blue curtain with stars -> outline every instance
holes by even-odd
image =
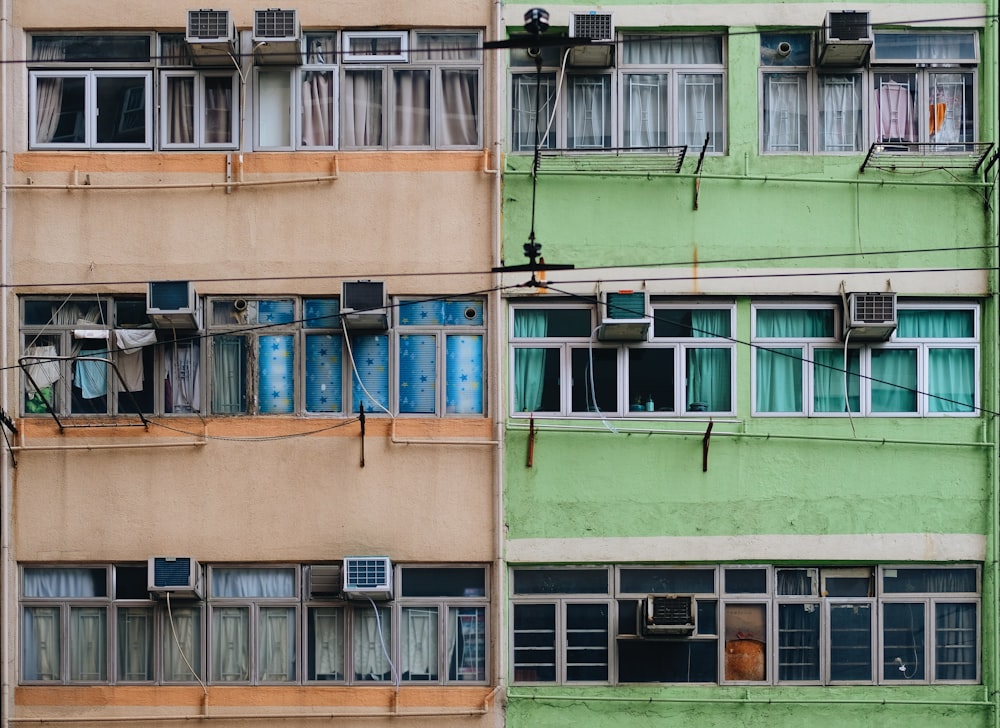
[[[294,406],[294,339],[292,335],[268,335],[259,337],[259,391],[260,409],[262,413],[284,414],[293,412]]]
[[[306,337],[306,348],[305,353],[306,371],[305,384],[306,410],[310,412],[325,413],[333,413],[342,411],[342,358],[343,342],[340,334],[311,334]]]
[[[352,379],[352,399],[354,412],[360,411],[359,405],[363,402],[366,413],[383,412],[388,409],[389,389],[389,340],[387,335],[358,335],[351,338],[351,346],[355,375]]]

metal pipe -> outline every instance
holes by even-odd
[[[264,186],[316,183],[338,180],[338,174],[328,176],[295,178],[272,180],[238,181],[228,182],[193,183],[142,184],[104,184],[100,185],[88,184],[41,184],[25,183],[6,185],[7,189],[20,190],[79,190],[83,191],[94,190],[146,190],[222,188]]]
[[[31,446],[11,446],[11,450],[15,452],[42,451],[83,450],[107,450],[130,449],[160,448],[171,447],[199,447],[204,446],[208,443],[204,441],[188,441],[173,443],[164,442],[150,443],[92,444],[74,444]]]
[[[756,438],[875,444],[952,446],[953,447],[993,447],[995,443],[988,442],[914,440],[891,438],[864,438],[776,433],[732,432],[713,430],[712,437],[724,436]],[[616,425],[616,433],[630,435],[663,435],[704,436],[704,430],[667,430],[647,428],[643,429],[625,429]],[[603,427],[588,425],[562,425],[540,424],[536,419],[535,430],[571,431],[615,434]],[[518,422],[507,422],[507,430],[527,430],[529,425]]]
[[[489,711],[488,703],[485,708],[448,711],[439,710],[367,712],[283,713],[225,714],[142,715],[90,716],[68,717],[64,716],[48,717],[8,717],[10,724],[57,724],[131,722],[141,723],[156,722],[234,720],[246,721],[268,719],[322,719],[331,720],[343,718],[428,717],[457,717],[486,715]]]
[[[789,698],[753,698],[749,694],[743,697],[701,697],[695,698],[666,696],[648,697],[582,694],[577,695],[519,694],[515,691],[507,697],[520,699],[585,702],[629,702],[638,704],[657,703],[717,703],[755,705],[784,704],[799,705],[853,704],[862,705],[909,705],[990,707],[996,705],[992,700],[954,700],[871,698],[849,698],[835,697],[815,699]]]

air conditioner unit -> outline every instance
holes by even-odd
[[[819,65],[836,66],[859,67],[864,65],[871,50],[873,42],[868,11],[828,11],[825,23],[820,33]]]
[[[346,557],[341,568],[342,586],[342,596],[348,599],[379,600],[384,601],[392,599],[392,565],[389,557]]]
[[[236,31],[228,10],[200,9],[202,10],[189,10],[188,14],[185,39],[188,44],[195,63],[208,65],[226,63],[231,64],[236,47]]]
[[[649,594],[646,599],[639,602],[639,612],[638,619],[642,636],[690,636],[695,632],[696,604],[694,596],[689,594]]]
[[[201,328],[202,314],[200,301],[190,281],[155,281],[148,284],[146,304],[146,312],[156,328],[197,330]]]
[[[254,11],[254,25],[252,38],[254,45],[254,52],[259,62],[288,65],[299,65],[302,61],[301,33],[296,10],[267,9]]]
[[[201,570],[197,561],[189,557],[151,557],[148,561],[148,591],[157,596],[169,594],[173,597],[202,598]]]
[[[651,322],[648,294],[643,291],[620,290],[603,292],[601,298],[602,320],[598,332],[598,339],[604,341],[647,341]]]
[[[365,280],[367,281],[343,281],[340,308],[340,312],[346,328],[353,329],[386,330],[388,326],[387,301],[384,282]]]
[[[851,341],[884,341],[889,339],[897,327],[896,304],[896,293],[849,293],[846,300],[845,325],[845,335],[849,332]]]
[[[591,41],[585,45],[570,46],[568,62],[575,66],[598,67],[609,67],[613,64],[615,33],[612,13],[590,11],[570,14],[569,38],[582,38]]]

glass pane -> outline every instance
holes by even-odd
[[[358,413],[363,402],[366,413],[385,412],[388,408],[389,400],[389,341],[387,335],[358,335],[351,338],[350,344],[353,355],[354,373],[352,380],[352,391],[353,411]]]
[[[354,611],[353,618],[353,653],[354,679],[361,681],[389,681],[393,679],[391,662],[388,657],[392,648],[391,617],[389,609],[385,607],[372,608],[370,605]]]
[[[803,351],[799,348],[768,348],[758,347],[756,351],[756,408],[758,412],[774,412],[799,413],[803,411]]]
[[[541,74],[517,74],[512,77],[512,96],[511,147],[512,151],[533,151],[536,141],[542,149],[556,147],[556,133],[550,133],[544,137],[548,121],[551,116],[556,93],[555,74],[545,73]]]
[[[685,347],[685,360],[687,377],[686,396],[686,412],[723,412],[732,410],[732,377],[731,373],[733,350],[729,348]]]
[[[361,34],[346,37],[349,54],[359,56],[399,56],[402,52],[402,39],[401,35],[379,36],[373,36]]]
[[[259,70],[257,77],[257,116],[259,143],[261,147],[291,147],[291,112],[292,96],[291,75],[289,71],[271,71]]]
[[[572,75],[567,78],[567,146],[572,149],[607,148],[611,146],[611,76],[603,75]]]
[[[70,660],[70,672],[69,679],[75,681],[103,681],[107,679],[107,610],[103,607],[72,607],[70,611],[70,632],[69,636]]]
[[[917,412],[917,353],[915,349],[872,349],[871,354],[872,379],[871,384],[871,403],[873,412]]]
[[[811,38],[809,34],[782,32],[760,33],[761,48],[760,53],[760,63],[764,66],[809,66],[811,62]],[[784,43],[788,45],[787,52],[779,50],[779,46]]]
[[[852,152],[861,150],[863,142],[863,133],[862,78],[860,74],[847,74],[842,76],[823,75],[819,76],[819,149],[823,152]]]
[[[432,681],[438,679],[438,607],[428,606],[426,607],[402,607],[401,612],[401,681]]]
[[[619,640],[618,645],[618,682],[645,683],[714,683],[718,681],[718,643],[717,639],[703,640]]]
[[[153,679],[153,611],[151,607],[132,607],[118,609],[117,630],[117,680],[122,681],[148,681]]]
[[[574,348],[571,353],[572,357],[572,373],[571,408],[573,412],[615,412],[619,411],[618,394],[618,350],[607,348],[584,349]]]
[[[437,141],[439,146],[479,146],[479,118],[480,114],[479,81],[479,71],[475,69],[446,69],[440,70],[441,98],[441,121]]]
[[[819,681],[819,645],[820,605],[815,603],[805,604],[778,604],[778,665],[779,681]],[[727,642],[727,653],[731,644]]]
[[[752,568],[740,569],[734,568],[724,570],[724,589],[726,594],[758,594],[767,593],[767,570],[762,568]]]
[[[729,309],[699,308],[694,309],[654,308],[654,337],[679,338],[698,338],[727,337],[731,336],[731,313]]]
[[[418,413],[431,414],[437,411],[437,392],[438,340],[436,336],[429,334],[424,335],[404,334],[399,337],[399,412],[404,413]]]
[[[538,411],[557,412],[561,410],[561,383],[560,352],[558,348],[515,348],[514,353],[514,412],[534,412]]]
[[[566,678],[568,682],[583,681],[606,681],[608,677],[608,623],[609,605],[605,603],[593,604],[577,604],[571,603],[566,605]]]
[[[483,337],[479,335],[446,336],[447,375],[446,380],[446,412],[450,414],[483,414],[483,364]]]
[[[304,299],[304,313],[302,325],[305,329],[326,328],[340,329],[341,325],[339,314],[340,308],[338,299]]]
[[[302,72],[301,83],[302,98],[301,141],[303,147],[331,147],[335,145],[335,114],[336,74],[332,71],[319,71],[311,70]]]
[[[108,412],[108,380],[111,372],[108,362],[110,355],[108,348],[110,343],[108,339],[74,339],[75,358],[72,365],[71,412],[75,414],[102,414]]]
[[[91,35],[82,34],[78,35],[36,35],[32,37],[32,61],[56,60],[70,62],[148,63],[150,59],[151,35]]]
[[[632,148],[665,146],[669,144],[668,128],[669,122],[669,74],[628,74],[624,76],[623,107],[624,146]]]
[[[236,414],[245,413],[247,408],[246,375],[246,363],[247,341],[245,336],[220,335],[213,338],[212,343],[213,364],[212,381],[212,412],[219,414]]]
[[[513,609],[513,665],[515,682],[554,682],[556,678],[556,666],[555,604],[514,604]]]
[[[929,94],[931,99],[929,125],[929,141],[941,144],[956,144],[975,141],[973,136],[975,115],[973,74],[969,73],[932,73],[929,78],[930,84]],[[964,149],[960,144],[956,149]]]
[[[876,141],[881,143],[902,142],[917,142],[918,123],[915,110],[923,106],[919,102],[915,73],[878,73],[874,76],[875,86],[875,105]]]
[[[212,144],[233,144],[233,78],[229,76],[214,77],[210,76],[204,79],[204,106],[203,110],[204,138],[205,143]]]
[[[875,32],[874,51],[878,61],[894,60],[909,61],[928,60],[976,61],[975,33],[924,33],[920,32],[904,33],[883,33]]]
[[[247,681],[250,675],[249,670],[249,607],[215,607],[212,611],[212,680],[226,682]]]
[[[620,574],[621,585],[619,590],[624,593],[655,594],[699,593],[715,594],[715,570],[711,568],[699,569],[622,568]]]
[[[977,636],[978,632],[976,615],[977,605],[970,603],[938,603],[934,605],[935,619],[935,678],[939,680],[975,680],[977,676]]]
[[[763,150],[769,152],[804,152],[809,150],[809,113],[807,79],[806,74],[790,73],[768,73],[763,76],[764,97],[763,102]]]
[[[675,348],[666,348],[631,347],[627,350],[628,358],[628,398],[630,411],[671,411],[675,409],[674,395],[675,371]]]
[[[850,412],[856,414],[860,412],[860,351],[855,349],[848,351],[849,371],[844,373],[844,349],[813,349],[813,380],[814,400],[813,405],[816,412]],[[849,399],[845,399],[845,385],[849,395]]]
[[[478,49],[480,44],[478,34],[474,33],[427,33],[421,32],[416,35],[415,47],[411,51],[411,59],[424,60],[478,60],[479,53]]]
[[[898,323],[896,338],[915,338],[919,339],[942,338],[960,338],[973,339],[975,335],[975,311],[970,309],[901,309],[897,311]]]
[[[341,335],[313,334],[306,336],[305,366],[306,370],[305,378],[306,410],[310,412],[322,412],[326,413],[342,411],[342,382],[343,372],[342,353],[343,343]]]
[[[592,333],[592,310],[587,308],[540,308],[532,309],[520,308],[514,310],[514,339],[528,339],[550,337],[590,337]]]
[[[344,86],[342,90],[344,102],[344,114],[341,120],[343,143],[346,147],[378,146],[383,143],[383,75],[381,70],[347,69],[344,76]]]
[[[684,144],[699,150],[705,147],[706,151],[720,153],[725,152],[725,113],[723,101],[722,74],[678,74],[678,130],[675,143]]]
[[[759,308],[755,310],[756,338],[780,338],[793,339],[816,338],[835,338],[835,309],[779,309]]]
[[[793,569],[776,569],[776,594],[783,595],[814,596],[818,595],[818,570],[814,568]]]
[[[27,598],[52,598],[107,597],[108,593],[107,578],[107,570],[103,568],[40,568],[30,567],[24,569],[23,596]]]
[[[258,343],[259,390],[258,392],[260,413],[277,413],[286,414],[294,411],[294,338],[291,334],[280,336],[259,336]]]
[[[451,607],[448,612],[448,640],[447,655],[449,680],[461,680],[486,681],[486,641],[487,635],[485,619],[485,607],[465,607],[457,608]]]
[[[930,412],[972,412],[975,393],[975,351],[971,349],[959,349],[931,348],[928,352],[928,378],[929,408]]]
[[[296,680],[295,618],[296,610],[292,607],[261,607],[258,616],[257,654],[258,670],[258,679],[263,682],[287,682]]]
[[[295,597],[296,593],[296,570],[292,568],[226,568],[212,567],[211,572],[211,592],[213,597],[226,597],[245,598],[249,597],[266,598]]]
[[[430,70],[407,70],[395,69],[392,74],[393,80],[395,113],[394,117],[395,131],[394,145],[402,146],[425,146],[430,144]]]
[[[401,574],[401,595],[406,597],[485,597],[486,571],[481,567],[404,568]]]
[[[582,569],[516,569],[513,574],[514,594],[608,594],[608,574],[606,569]]]
[[[925,680],[925,605],[921,603],[885,603],[883,607],[883,679],[887,681],[906,680]]]
[[[202,674],[201,665],[201,608],[195,606],[171,605],[171,609],[164,615],[164,621],[161,625],[161,643],[163,654],[163,679],[167,682],[188,682],[193,681]]]
[[[61,674],[61,640],[60,611],[58,607],[25,607],[22,637],[22,667],[24,680],[31,681],[43,680],[48,681],[60,680]]]
[[[145,144],[150,141],[147,135],[147,116],[148,78],[144,76],[115,77],[100,75],[96,79],[97,115],[96,142],[100,143]]]
[[[117,566],[114,570],[114,591],[116,599],[130,599],[147,600],[151,598],[148,589],[147,568],[145,564],[141,566]]]
[[[310,609],[308,626],[309,640],[309,653],[308,680],[339,681],[345,679],[344,666],[344,609],[329,607]]]
[[[86,142],[86,100],[85,79],[81,77],[48,77],[37,77],[35,103],[35,138],[38,143],[82,144]]]
[[[725,606],[725,679],[733,681],[763,681],[767,675],[766,663],[767,655],[767,635],[766,604],[742,604],[730,603]]]
[[[622,44],[623,62],[627,64],[660,65],[682,65],[703,64],[718,65],[722,63],[722,39],[718,36],[695,36],[669,35],[657,36],[649,34],[626,35]]]
[[[850,604],[832,603],[830,607],[830,681],[870,681],[872,677],[872,608],[870,604]]]
[[[195,80],[193,76],[171,76],[166,78],[166,135],[168,144],[195,144]]]
[[[163,346],[165,371],[163,380],[165,409],[169,413],[189,413],[201,411],[200,344],[196,341],[186,342],[167,343]]]
[[[978,593],[977,573],[975,568],[954,567],[937,569],[910,568],[885,569],[883,576],[883,591],[887,593]]]

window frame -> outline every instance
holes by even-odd
[[[160,116],[160,148],[167,151],[172,150],[210,149],[227,150],[237,149],[238,143],[238,130],[240,113],[240,88],[237,71],[215,68],[173,67],[160,71],[160,104],[162,110]],[[170,142],[168,129],[171,104],[169,100],[170,80],[176,78],[191,78],[193,86],[193,121],[192,142]],[[218,142],[207,141],[208,90],[206,85],[211,79],[230,79],[231,102],[229,131],[230,141]]]

